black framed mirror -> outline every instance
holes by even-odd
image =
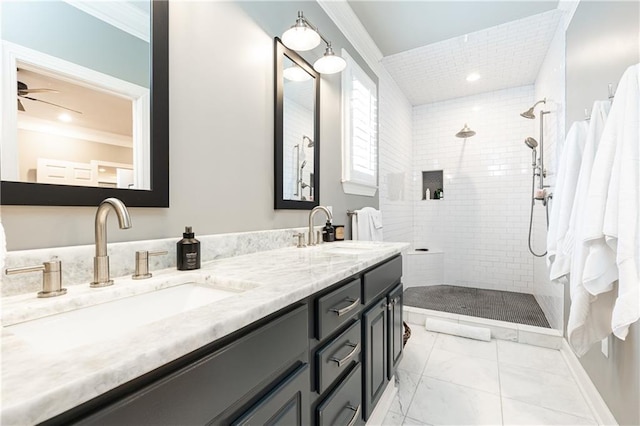
[[[148,4],[141,4],[135,7],[143,8],[142,14],[146,13],[147,43],[143,60],[147,62],[146,87],[146,96],[149,101],[140,108],[144,110],[145,126],[140,126],[141,121],[132,123],[133,131],[141,135],[147,142],[145,149],[144,160],[139,154],[136,164],[145,164],[145,184],[138,186],[131,184],[122,186],[113,184],[86,186],[79,184],[62,184],[38,183],[42,181],[23,179],[5,179],[4,172],[1,184],[0,205],[97,206],[104,198],[117,197],[130,207],[169,207],[169,89],[168,34],[169,6],[166,0],[150,0]],[[3,82],[3,97],[9,97],[15,109],[15,94],[18,98],[18,113],[11,111],[15,116],[26,109],[36,109],[33,105],[43,104],[48,101],[34,102],[34,98],[46,99],[43,92],[59,93],[63,91],[44,89],[23,91],[25,86],[20,84],[21,75],[28,75],[22,68],[19,61],[11,85]],[[110,165],[115,169],[119,163],[93,165],[100,172],[109,172]],[[43,4],[47,7],[53,7],[55,2],[16,2],[32,7]],[[128,57],[121,52],[122,62],[131,62],[140,58]],[[3,39],[3,47],[16,45]],[[107,22],[95,21],[97,26],[108,26]],[[8,6],[3,5],[3,15],[9,13]],[[50,53],[42,57],[53,57],[53,64],[57,59]],[[59,109],[63,102],[53,99]],[[32,49],[25,49],[27,59]],[[92,46],[91,49],[98,50],[103,46]],[[73,80],[70,73],[65,80]],[[15,87],[16,79],[18,81],[17,94]],[[5,147],[3,139],[3,151],[9,151]],[[76,16],[82,13],[75,9]],[[25,63],[30,66],[28,58]],[[94,57],[107,56],[103,54]],[[79,49],[71,48],[74,52]],[[43,69],[47,68],[46,62]]]
[[[319,128],[320,94],[320,76],[302,57],[282,44],[277,36],[274,40],[275,112],[274,164],[275,178],[275,209],[295,209],[310,210],[319,204],[320,165],[319,160],[320,147]]]

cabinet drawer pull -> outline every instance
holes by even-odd
[[[334,357],[330,358],[330,360],[336,362],[338,365],[338,367],[342,367],[343,363],[344,364],[357,353],[360,347],[360,343],[354,344],[349,342],[345,345],[353,348],[344,358],[340,359]]]
[[[347,313],[357,307],[360,303],[360,299],[359,297],[355,299],[349,298],[345,299],[349,302],[353,302],[351,304],[341,309],[331,308],[330,310],[331,312],[335,312],[338,316],[341,316]]]
[[[346,408],[347,408],[354,411],[354,415],[353,416],[347,425],[347,426],[351,426],[355,425],[358,420],[360,416],[361,408],[361,404],[357,407],[353,407],[353,406],[349,404]]]

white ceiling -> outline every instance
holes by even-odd
[[[563,12],[555,8],[558,1],[551,2],[531,0],[504,2],[484,1],[474,2],[452,1],[366,1],[350,0],[349,4],[373,40],[384,55],[381,62],[413,105],[417,105],[513,87],[533,84],[553,37]],[[480,74],[481,78],[474,82],[466,82],[466,76],[472,72]]]
[[[24,112],[19,112],[19,117],[30,117],[54,123],[58,126],[62,126],[95,130],[112,134],[131,137],[132,133],[132,104],[131,100],[71,82],[61,78],[56,78],[46,73],[42,73],[34,67],[29,67],[19,64],[17,76],[19,81],[27,84],[29,89],[52,89],[58,92],[46,92],[29,94],[28,97],[52,103],[81,112],[77,113],[52,105],[41,102],[20,98],[25,110]],[[63,124],[56,118],[62,113],[66,113],[73,119],[70,124]]]
[[[396,1],[347,0],[349,4],[365,27],[383,55],[387,56],[491,27],[555,9],[559,1],[538,0],[527,1]]]

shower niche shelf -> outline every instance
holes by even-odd
[[[427,200],[427,188],[429,191],[429,200],[436,200],[444,198],[443,183],[443,170],[434,170],[432,171],[422,171],[422,187],[421,200]]]

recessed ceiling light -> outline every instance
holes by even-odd
[[[103,173],[107,171],[106,170],[105,168],[99,168],[99,170],[98,168],[99,172]]]
[[[467,81],[470,82],[477,81],[481,76],[477,73],[473,72],[475,73],[470,73],[466,78]]]
[[[68,114],[64,113],[58,116],[58,120],[68,123],[72,121],[72,117]]]

